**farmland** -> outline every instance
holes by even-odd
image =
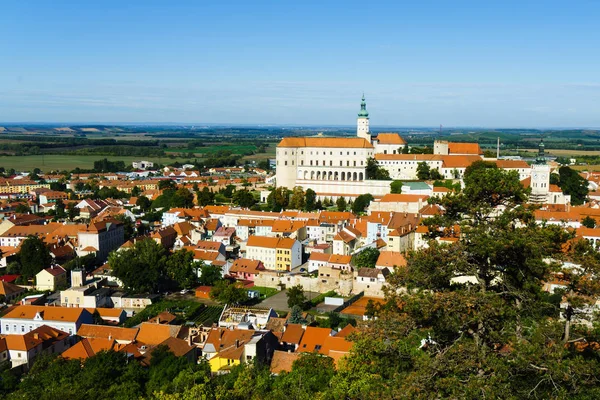
[[[37,167],[43,171],[62,170],[72,170],[78,167],[82,169],[92,169],[94,161],[105,158],[111,161],[124,161],[127,165],[134,161],[142,159],[152,161],[156,163],[163,163],[184,162],[190,160],[190,158],[150,157],[105,156],[93,155],[37,155],[15,156],[0,156],[0,167],[7,169],[13,168],[18,171],[29,171]]]

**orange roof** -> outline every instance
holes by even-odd
[[[379,133],[376,138],[379,142],[381,144],[388,144],[401,145],[406,144],[406,141],[397,133]]]
[[[448,148],[449,154],[463,154],[482,155],[483,153],[478,143],[464,143],[448,142]]]
[[[327,338],[331,336],[332,330],[328,328],[310,327],[309,325],[306,329],[299,345],[298,350],[300,352],[308,352],[319,351],[324,345]]]
[[[22,335],[5,335],[7,348],[10,350],[24,351],[28,351],[40,345],[44,345],[44,348],[48,347],[56,342],[61,341],[67,338],[69,334],[60,330],[51,327],[46,325],[43,325],[35,329]]]
[[[286,351],[275,350],[272,359],[271,363],[270,368],[271,373],[276,374],[283,372],[290,372],[292,369],[293,362],[297,360],[301,355],[301,353],[285,352]]]
[[[168,325],[148,323],[146,322],[140,325],[139,331],[137,336],[136,341],[147,345],[158,345],[163,342],[167,339],[171,337],[176,337],[181,327],[176,325]]]
[[[443,160],[443,167],[448,168],[465,168],[469,166],[473,163],[481,160],[481,157],[472,155],[446,155],[442,156]]]
[[[180,357],[184,356],[190,352],[194,350],[194,347],[189,345],[186,341],[178,338],[172,337],[167,338],[167,339],[160,343],[160,345],[166,345],[169,349],[176,357]]]
[[[402,267],[407,265],[406,259],[402,253],[393,251],[381,251],[377,260],[376,265],[378,267],[390,267],[388,268],[397,267]]]
[[[327,253],[323,253],[312,251],[309,258],[309,261],[320,261],[325,262],[329,261],[330,256],[331,255]]]
[[[280,342],[299,344],[301,340],[304,333],[304,330],[300,324],[288,324],[286,327]]]
[[[3,281],[0,281],[0,295],[9,296],[11,296],[17,293],[25,292],[27,290],[26,289],[11,283]]]
[[[348,264],[352,261],[352,257],[351,255],[347,255],[331,254],[328,261],[329,263],[340,264]]]
[[[82,308],[61,307],[51,306],[19,305],[3,316],[3,318],[22,319],[33,319],[39,312],[44,320],[53,321],[60,321],[75,322],[79,320],[84,312],[90,314],[86,309]]]
[[[82,338],[82,340],[62,353],[61,356],[66,359],[86,359],[93,356],[99,352],[111,350],[114,348],[116,342],[113,340],[101,338]]]
[[[262,266],[262,262],[258,260],[253,260],[242,258],[235,260],[233,264],[230,268],[230,272],[242,272],[255,274],[259,272],[265,268]]]
[[[290,249],[292,249],[294,245],[295,245],[297,241],[295,239],[289,238],[280,238],[277,244],[277,248]]]
[[[347,325],[334,336],[337,337],[346,337],[353,333],[358,332],[358,329],[349,324]]]
[[[277,147],[312,147],[335,148],[373,148],[370,142],[363,138],[355,137],[342,138],[326,137],[286,137],[281,140]]]
[[[138,334],[139,328],[125,328],[101,325],[82,324],[77,332],[78,336],[89,338],[98,338],[113,339],[119,341],[128,341],[133,342]]]
[[[358,300],[340,312],[343,314],[352,315],[357,315],[361,316],[365,314],[367,304],[370,299],[376,304],[384,304],[385,300],[380,298],[368,297],[363,296]]]
[[[419,162],[428,161],[443,161],[443,155],[427,154],[388,154],[378,153],[374,155],[376,160],[381,161],[385,160],[396,161],[415,161]]]
[[[379,201],[382,202],[401,202],[408,203],[412,202],[425,201],[429,196],[425,195],[405,194],[394,194],[390,193],[383,196]]]
[[[503,169],[514,169],[518,168],[522,169],[531,168],[527,162],[523,160],[509,160],[501,159],[495,161],[497,167]]]

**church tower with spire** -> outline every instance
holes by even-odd
[[[546,203],[548,200],[550,185],[550,166],[546,163],[545,152],[545,146],[542,139],[538,146],[538,154],[532,166],[531,179],[531,192],[529,200],[532,203]]]
[[[365,98],[363,93],[361,104],[361,108],[358,114],[357,123],[357,136],[366,139],[370,144],[371,140],[371,135],[369,129],[369,114],[366,108],[366,103]]]

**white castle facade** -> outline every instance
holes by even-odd
[[[361,194],[369,193],[377,197],[390,193],[390,180],[370,180],[366,170],[368,158],[375,159],[379,167],[386,169],[393,180],[417,180],[417,166],[424,162],[432,169],[437,169],[444,179],[462,179],[466,168],[478,159],[496,162],[498,168],[516,171],[524,186],[531,186],[532,192],[531,203],[567,204],[571,197],[563,195],[559,188],[549,183],[550,167],[545,161],[542,142],[537,161],[531,166],[522,160],[497,160],[493,158],[486,159],[478,143],[458,143],[442,141],[435,141],[433,154],[404,154],[403,150],[408,144],[398,133],[380,133],[374,136],[369,129],[369,115],[363,95],[358,115],[356,137],[288,137],[281,140],[276,149],[276,186],[290,189],[301,187],[305,190],[310,188],[316,192],[319,198],[335,198],[340,197],[353,198]]]
[[[278,144],[276,152],[276,184],[291,189],[299,185],[304,189],[311,188],[321,196],[328,196],[342,194],[350,196],[356,196],[364,193],[385,194],[389,192],[389,181],[367,180],[366,169],[368,158],[372,158],[377,154],[400,154],[406,143],[398,133],[382,133],[372,138],[369,128],[369,115],[366,109],[366,103],[363,95],[357,122],[357,137],[291,137],[285,138]]]

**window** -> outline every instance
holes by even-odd
[[[322,346],[320,345],[315,345],[315,350],[318,351],[320,350]]]
[[[286,167],[288,164],[288,163],[286,160],[284,164]]]

